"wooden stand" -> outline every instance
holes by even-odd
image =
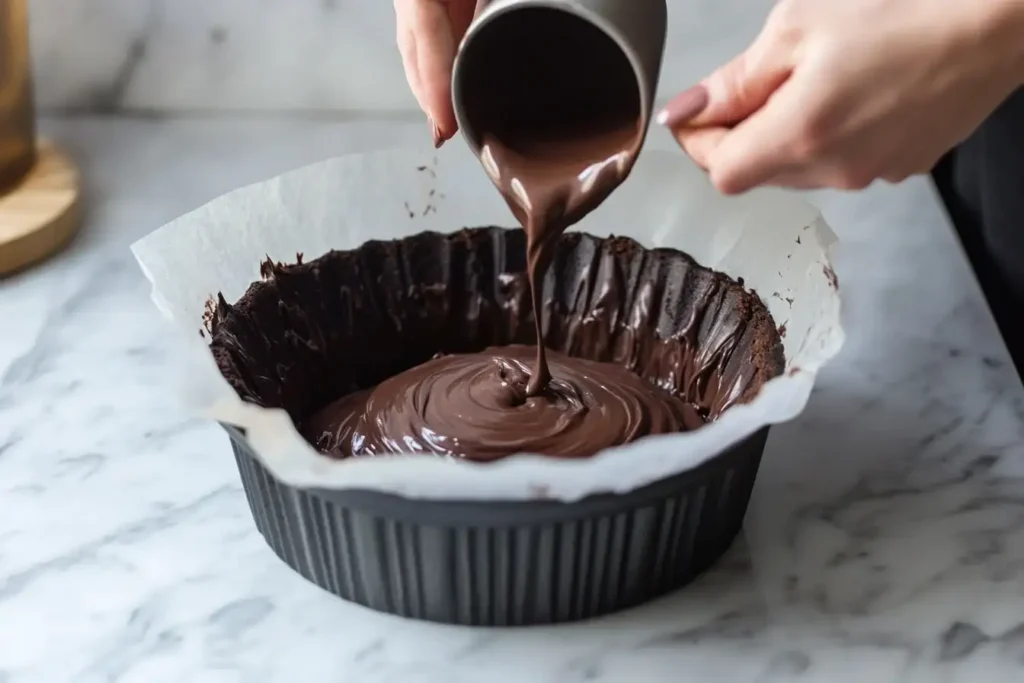
[[[77,230],[79,222],[79,178],[74,164],[48,141],[40,140],[37,146],[37,162],[20,183],[4,194],[0,194],[0,277],[19,271],[54,254],[70,240]]]

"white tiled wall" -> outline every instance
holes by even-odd
[[[46,108],[105,110],[258,110],[319,111],[404,110],[415,106],[405,86],[393,37],[393,13],[391,0],[30,0],[31,24],[39,106]],[[773,0],[669,0],[670,25],[661,90],[662,97],[684,87],[743,47],[756,33]]]

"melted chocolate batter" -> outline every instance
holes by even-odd
[[[552,379],[538,395],[528,396],[535,328],[525,273],[525,235],[522,231],[483,227],[448,235],[424,233],[396,241],[367,243],[355,251],[333,252],[306,264],[263,264],[264,281],[255,283],[234,307],[221,298],[208,313],[212,352],[222,373],[242,398],[263,406],[285,408],[308,440],[330,457],[418,452],[456,455],[482,461],[524,451],[567,457],[582,456],[647,435],[693,429],[752,396],[783,367],[780,339],[763,303],[726,276],[700,267],[678,250],[646,250],[627,238],[598,239],[581,233],[562,234],[547,278],[545,307]]]
[[[386,380],[373,389],[356,392],[329,405],[302,426],[303,436],[321,451],[357,455],[377,455],[402,452],[453,455],[471,454],[475,460],[492,460],[517,452],[541,453],[556,456],[584,456],[649,435],[697,428],[705,422],[696,407],[640,378],[619,365],[583,360],[551,351],[549,361],[554,376],[538,396],[529,395],[530,361],[535,349],[528,346],[506,346],[472,354],[442,356]]]

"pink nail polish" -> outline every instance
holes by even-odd
[[[440,148],[443,144],[445,140],[443,138],[440,130],[436,123],[431,119],[430,122],[431,129],[433,142],[435,149]]]
[[[680,126],[690,121],[702,112],[707,106],[709,102],[709,94],[705,86],[698,84],[681,93],[668,102],[656,117],[657,123],[672,128]]]

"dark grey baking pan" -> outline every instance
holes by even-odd
[[[228,427],[246,495],[258,529],[279,558],[303,577],[341,598],[383,612],[436,622],[484,626],[520,626],[582,620],[635,606],[684,586],[719,559],[740,531],[767,435],[767,427],[700,467],[622,495],[602,494],[571,503],[549,501],[501,502],[414,500],[371,491],[298,490],[278,482],[257,460],[238,429]]]
[[[577,501],[424,500],[365,490],[296,489],[279,481],[261,464],[241,430],[227,426],[255,524],[275,553],[299,574],[337,596],[382,612],[445,623],[496,626],[528,625],[586,619],[636,605],[685,585],[721,557],[741,528],[767,435],[767,427],[699,466],[624,494],[598,493]],[[525,257],[522,231],[480,227],[452,234],[424,233],[393,242],[370,242],[353,251],[333,252],[303,265],[266,264],[264,281],[255,283],[233,307],[222,300],[211,316],[211,349],[223,375],[243,399],[265,406],[285,408],[297,423],[334,399],[428,359],[434,351],[475,351],[494,344],[535,342],[523,274]],[[667,343],[692,344],[734,371],[740,354],[757,355],[759,368],[736,396],[744,401],[783,366],[781,343],[766,309],[739,284],[700,266],[676,250],[646,250],[632,240],[565,234],[544,286],[544,337],[548,347],[598,360],[617,361],[623,344],[614,329],[597,344],[579,345],[566,316],[645,324]],[[708,403],[708,379],[648,363],[634,372],[664,381],[667,376],[699,406]]]

